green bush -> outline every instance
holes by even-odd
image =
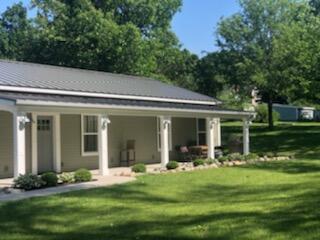
[[[60,174],[59,179],[62,183],[71,183],[75,182],[74,175],[73,173],[67,173],[63,172],[65,173]]]
[[[253,153],[249,153],[249,154],[245,156],[245,160],[249,161],[252,160],[258,160],[259,158],[259,156],[257,154]]]
[[[273,152],[267,152],[266,155],[269,159],[270,158],[276,157],[276,154]]]
[[[202,159],[197,159],[193,161],[193,162],[194,167],[201,166],[199,165],[204,165],[205,163],[206,162]]]
[[[168,170],[173,169],[175,169],[179,167],[179,165],[177,161],[169,161],[166,166],[166,167]]]
[[[218,158],[218,161],[222,163],[225,162],[229,161],[228,160],[228,157],[224,156],[222,156]]]
[[[217,160],[212,159],[208,158],[210,159],[206,159],[205,162],[207,165],[211,165],[217,162],[215,161]]]
[[[268,108],[266,104],[260,104],[255,110],[257,114],[255,120],[253,121],[257,122],[262,123],[267,123],[268,121]],[[275,122],[279,121],[280,117],[280,114],[278,112],[274,111],[273,112],[273,121]]]
[[[42,179],[38,176],[33,174],[23,174],[25,175],[20,175],[15,179],[14,180],[14,188],[22,189],[24,190],[28,190],[37,189],[43,187],[45,184]]]
[[[58,179],[57,175],[53,172],[45,172],[47,173],[43,173],[41,176],[42,181],[46,184],[44,185],[48,187],[56,186],[58,183]]]
[[[136,173],[144,173],[146,172],[146,168],[145,164],[141,163],[137,163],[139,164],[134,164],[136,165],[132,166],[132,171]]]
[[[233,153],[228,155],[228,160],[231,161],[241,161],[245,160],[245,159],[244,155],[243,155],[239,153]]]
[[[83,168],[81,169],[76,170],[74,174],[74,178],[75,182],[84,182],[91,181],[92,179],[92,175],[90,171],[86,169]]]

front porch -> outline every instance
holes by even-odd
[[[177,146],[197,145],[204,144],[208,147],[207,157],[215,159],[215,147],[221,145],[220,119],[241,119],[243,123],[243,154],[249,154],[249,124],[252,114],[240,112],[216,111],[205,112],[194,110],[175,111],[163,110],[137,110],[133,108],[123,109],[104,109],[71,107],[39,106],[37,102],[33,105],[25,104],[19,106],[4,104],[3,101],[0,110],[0,131],[5,132],[0,137],[0,154],[0,177],[16,177],[20,174],[31,173],[36,174],[47,171],[54,171],[58,173],[66,171],[73,171],[79,168],[98,169],[100,175],[111,175],[121,167],[125,167],[122,162],[123,158],[134,158],[134,163],[159,164],[164,168],[169,160],[178,160]],[[128,141],[134,146],[128,150]],[[127,150],[129,154],[122,154]]]

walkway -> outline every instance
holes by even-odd
[[[100,176],[98,170],[92,170],[93,181],[90,182],[78,183],[67,185],[63,185],[55,187],[41,189],[37,190],[27,191],[21,191],[17,189],[10,189],[11,193],[7,194],[1,191],[3,188],[7,188],[12,186],[13,182],[13,178],[0,179],[0,202],[3,201],[8,201],[19,200],[34,197],[45,196],[62,193],[79,190],[95,188],[108,186],[130,182],[135,180],[135,177],[131,176],[131,167],[118,167],[114,168],[109,168],[109,176]],[[160,168],[160,164],[147,164],[147,172],[152,173],[156,169]]]
[[[45,196],[62,193],[79,190],[89,189],[93,188],[102,187],[125,183],[130,182],[135,180],[135,177],[115,176],[111,175],[107,176],[101,176],[97,174],[93,174],[93,178],[94,180],[90,182],[78,183],[73,184],[47,188],[37,190],[27,191],[21,191],[13,188],[10,194],[3,193],[5,192],[0,192],[0,201],[11,201],[24,199],[34,197]],[[0,180],[0,189],[7,186],[11,186],[12,182],[12,178],[10,179],[4,179]]]

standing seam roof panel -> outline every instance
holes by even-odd
[[[54,66],[39,64],[0,60],[0,85],[22,87],[36,88],[71,91],[109,94],[124,95],[175,99],[201,101],[218,102],[217,100],[208,96],[193,92],[183,88],[178,87],[155,80],[149,78],[110,73],[79,69]]]

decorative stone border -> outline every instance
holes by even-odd
[[[216,160],[214,163],[197,166],[197,167],[193,166],[193,162],[187,162],[179,163],[179,167],[177,169],[169,170],[165,168],[158,167],[148,171],[147,170],[147,174],[155,174],[171,173],[184,172],[188,172],[198,170],[209,169],[225,167],[239,166],[243,165],[252,164],[259,162],[281,161],[284,161],[289,160],[294,158],[288,156],[270,157],[265,156],[255,160],[237,161],[239,160],[231,161],[226,161],[222,163]],[[131,171],[127,171],[129,172],[122,172],[115,175],[118,176],[135,177],[137,176],[146,174],[146,173],[135,173]]]

